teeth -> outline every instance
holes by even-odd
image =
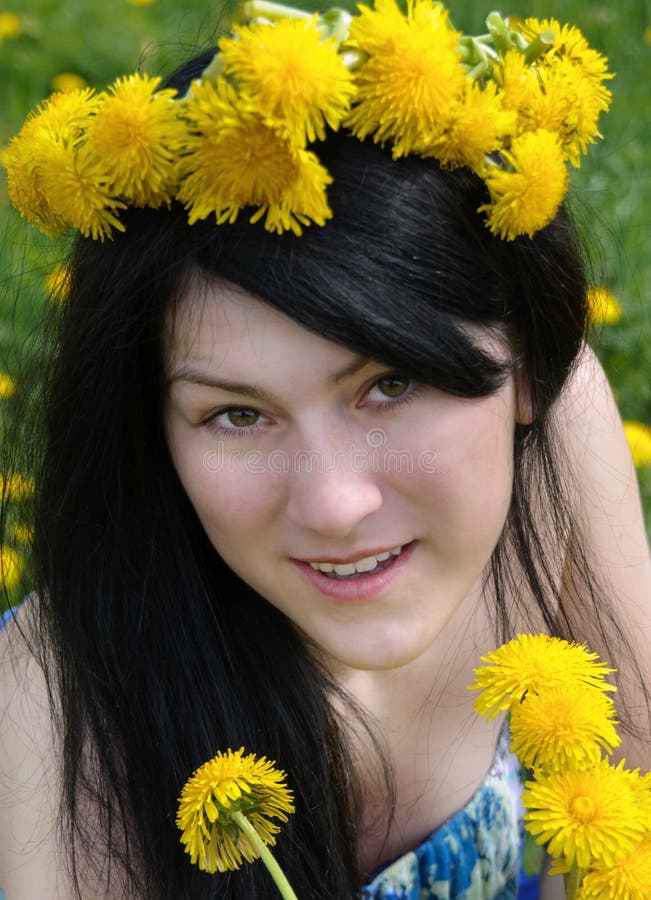
[[[334,565],[334,573],[338,575],[351,575],[355,573],[356,569],[356,565],[352,563],[347,564]]]
[[[362,573],[372,571],[380,562],[384,562],[392,556],[398,556],[402,551],[402,545],[389,551],[381,553],[376,556],[370,556],[359,560],[353,563],[340,564],[326,563],[316,563],[310,562],[309,565],[315,570],[321,571],[325,573],[332,573],[342,576],[348,576],[358,573]]]

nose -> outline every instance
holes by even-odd
[[[295,524],[334,539],[347,537],[368,516],[382,506],[382,493],[375,473],[356,469],[348,463],[324,465],[314,461],[308,470],[291,473],[289,492],[286,510],[288,518]]]

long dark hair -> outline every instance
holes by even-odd
[[[532,423],[516,427],[513,501],[501,540],[486,571],[497,640],[512,635],[515,593],[529,618],[569,638],[573,632],[557,587],[555,554],[565,545],[584,563],[578,524],[572,518],[550,423],[551,412],[581,350],[586,318],[584,273],[575,235],[565,211],[535,237],[506,242],[491,236],[476,209],[486,200],[482,183],[467,171],[448,172],[416,157],[393,161],[386,150],[333,134],[318,149],[334,179],[329,195],[334,217],[325,227],[308,227],[302,237],[271,235],[242,215],[235,224],[217,227],[212,220],[189,227],[183,209],[131,209],[123,217],[127,232],[103,243],[80,239],[72,250],[70,296],[60,310],[40,403],[33,416],[40,448],[33,561],[44,656],[63,738],[63,790],[72,863],[101,867],[114,858],[125,894],[158,899],[272,897],[275,889],[259,863],[217,878],[198,873],[183,854],[174,820],[177,796],[189,773],[219,749],[244,747],[272,758],[289,773],[298,808],[278,841],[278,857],[300,897],[349,900],[359,889],[355,841],[361,802],[348,741],[335,710],[342,701],[352,706],[283,616],[226,567],[207,539],[171,465],[163,424],[166,399],[163,347],[168,322],[196,274],[235,283],[303,324],[305,328],[461,397],[486,396],[498,388],[511,371],[474,345],[462,323],[480,323],[507,338],[531,403]],[[584,583],[572,600],[611,623],[586,565]],[[200,60],[176,78],[179,84],[203,66]],[[549,513],[540,526],[539,503]],[[386,766],[377,744],[379,772]]]

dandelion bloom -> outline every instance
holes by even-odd
[[[252,221],[266,215],[269,230],[291,230],[300,235],[302,222],[314,221],[321,224],[331,215],[324,190],[331,178],[316,156],[293,145],[284,135],[266,125],[223,78],[216,82],[193,83],[193,95],[184,106],[184,113],[190,125],[184,146],[180,174],[181,184],[176,196],[186,207],[190,224],[214,214],[218,224],[234,221],[244,206],[255,206]]]
[[[8,590],[14,587],[19,581],[23,571],[24,565],[22,556],[14,549],[3,544],[0,548],[0,586]]]
[[[17,38],[22,33],[22,25],[19,16],[11,12],[2,12],[0,15],[0,44],[3,40]]]
[[[10,397],[14,394],[16,385],[14,379],[6,372],[0,372],[0,399],[6,399]]]
[[[136,205],[148,205],[154,208],[170,201],[176,160],[186,128],[177,115],[177,105],[171,102],[176,90],[157,90],[160,80],[139,73],[116,80],[103,100],[89,126],[87,141],[89,150],[100,160],[108,191]]]
[[[18,501],[23,500],[32,495],[35,490],[35,482],[34,477],[18,472],[0,475],[0,495],[5,498],[11,501]]]
[[[611,868],[598,863],[585,875],[580,894],[580,900],[648,900],[651,895],[651,836],[647,836]]]
[[[275,835],[281,829],[269,819],[274,817],[286,823],[288,814],[294,812],[293,796],[285,784],[285,773],[277,769],[264,757],[258,758],[253,754],[244,755],[244,748],[234,751],[220,752],[197,770],[185,785],[181,794],[176,822],[182,833],[181,841],[194,864],[206,872],[223,872],[240,868],[243,859],[251,863],[259,855],[233,820],[234,814],[239,813],[246,817],[264,843],[275,845]]]
[[[478,168],[487,154],[501,147],[505,136],[514,133],[516,126],[517,116],[513,110],[505,109],[494,82],[488,82],[483,89],[476,81],[467,79],[462,96],[450,107],[443,133],[435,134],[431,140],[426,135],[417,152],[424,157],[433,156],[446,168],[456,168],[460,166],[467,166],[474,169]]]
[[[501,151],[506,164],[502,167],[488,162],[481,173],[490,192],[491,202],[480,206],[478,212],[487,212],[487,222],[492,233],[506,240],[511,240],[520,235],[526,234],[530,236],[551,222],[558,211],[567,191],[568,178],[563,152],[557,135],[544,129],[531,132],[525,132],[513,141],[509,150]]]
[[[395,158],[411,153],[422,142],[424,135],[435,136],[442,132],[452,104],[463,95],[466,77],[460,56],[459,34],[449,24],[447,10],[432,0],[408,0],[406,16],[393,0],[376,0],[375,8],[360,5],[360,13],[353,20],[347,45],[365,55],[365,60],[355,72],[358,91],[354,108],[345,123],[360,140],[371,134],[377,142],[393,141],[392,151]]]
[[[625,435],[629,445],[635,467],[641,468],[651,465],[651,428],[643,423],[635,421],[628,420],[623,423]]]
[[[548,774],[526,783],[522,799],[527,811],[524,816],[526,830],[535,836],[538,843],[548,843],[548,852],[554,857],[563,858],[568,866],[576,865],[580,868],[587,868],[594,859],[605,866],[612,866],[641,840],[647,830],[648,811],[637,802],[636,792],[631,785],[631,776],[635,774],[624,770],[623,764],[613,768],[606,760],[601,760],[589,769],[578,771],[567,770]]]
[[[238,88],[263,119],[285,131],[288,137],[300,145],[325,138],[325,124],[335,131],[349,107],[354,91],[351,74],[340,55],[335,38],[324,38],[317,25],[317,17],[286,19],[273,23],[260,23],[234,27],[233,36],[219,40],[224,73],[235,78]]]
[[[61,72],[51,79],[50,85],[53,91],[64,92],[68,92],[81,89],[86,86],[86,80],[79,74],[71,72]]]
[[[475,670],[476,681],[469,689],[482,691],[475,702],[475,711],[490,718],[520,702],[528,692],[537,693],[548,687],[570,683],[591,685],[603,691],[614,691],[614,687],[606,682],[605,676],[615,670],[609,668],[593,653],[584,646],[546,635],[521,635],[480,659],[487,664]]]
[[[547,688],[539,694],[529,692],[521,703],[512,705],[510,723],[512,739],[511,748],[525,767],[541,769],[546,772],[570,768],[586,768],[600,760],[602,749],[609,753],[622,742],[615,728],[616,721],[614,705],[604,692],[592,686],[570,683]]]
[[[607,289],[602,286],[591,286],[588,290],[586,296],[586,301],[591,321],[597,324],[615,324],[622,320],[623,314],[621,305],[614,295]]]
[[[64,302],[67,298],[70,290],[71,272],[67,266],[55,266],[48,274],[45,279],[45,289],[49,298],[55,301]]]

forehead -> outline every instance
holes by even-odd
[[[227,365],[230,369],[255,368],[257,364],[276,367],[291,361],[314,368],[318,362],[335,366],[358,355],[354,351],[315,334],[274,308],[234,285],[217,283],[196,285],[188,291],[179,304],[173,321],[168,330],[166,350],[168,368],[172,371],[188,363],[206,364],[213,370]]]

